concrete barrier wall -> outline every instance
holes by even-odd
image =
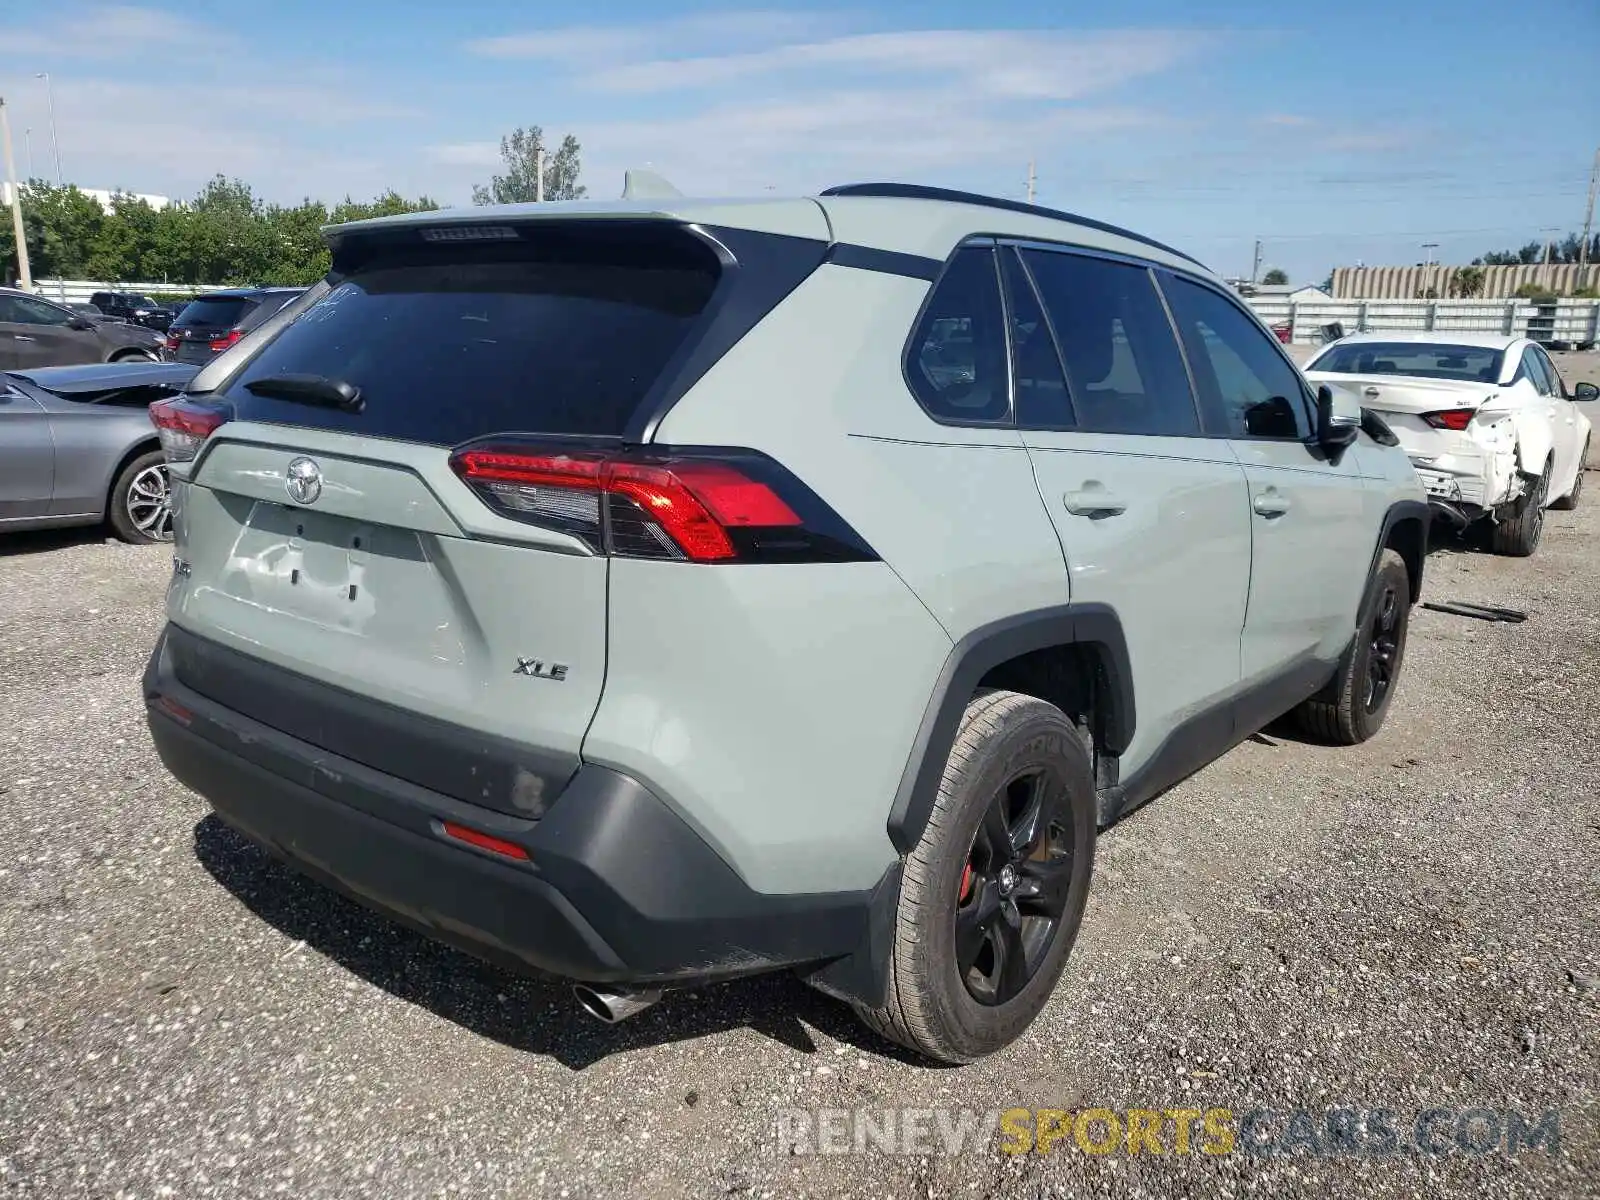
[[[1439,298],[1449,298],[1452,292],[1451,281],[1461,267],[1436,264],[1427,266],[1381,267],[1341,267],[1334,270],[1332,277],[1332,293],[1338,299],[1413,299],[1424,297],[1431,288]],[[1528,284],[1547,289],[1558,295],[1569,295],[1579,288],[1580,267],[1576,264],[1522,264],[1510,266],[1490,266],[1474,268],[1483,273],[1483,286],[1478,299],[1512,298],[1519,287]],[[1590,286],[1600,285],[1600,265],[1588,264],[1587,276]]]

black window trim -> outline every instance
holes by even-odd
[[[1033,422],[1024,423],[1017,419],[1015,384],[1016,347],[1013,342],[1014,331],[1010,313],[1010,290],[1004,286],[1006,273],[1001,268],[1002,300],[1005,307],[1008,368],[1012,375],[1012,390],[1011,407],[1015,428],[1031,432],[1084,432],[1078,422],[1076,404],[1057,333],[1036,280],[1016,242],[1000,242],[997,248],[998,254],[1003,255],[1009,252],[1039,311],[1060,369],[1070,419],[1069,423],[1056,425]]]
[[[992,430],[997,429],[1015,429],[1015,390],[1014,369],[1011,358],[1010,311],[998,256],[998,241],[993,235],[973,234],[962,239],[944,260],[937,277],[930,283],[906,336],[901,355],[902,378],[911,397],[929,419],[944,427]],[[1006,363],[1006,411],[1003,417],[986,420],[947,417],[939,415],[929,409],[914,383],[912,371],[917,349],[918,333],[938,291],[958,256],[967,249],[982,249],[988,251],[1000,303]]]
[[[1159,280],[1159,274],[1165,265],[1144,258],[1098,247],[1083,246],[1077,243],[1049,241],[1031,237],[1002,237],[997,240],[1001,246],[1011,246],[1024,270],[1051,331],[1058,357],[1063,365],[1063,378],[1076,420],[1076,406],[1060,345],[1040,289],[1022,251],[1030,249],[1079,257],[1096,258],[1142,269],[1146,274],[1165,315],[1190,387],[1190,397],[1196,418],[1196,433],[1107,433],[1103,436],[1206,438],[1215,437],[1208,428],[1198,391],[1196,379],[1182,338]],[[1102,431],[1086,430],[1079,423],[1069,427],[1034,425],[1018,426],[1030,432],[1069,432],[1098,433]]]

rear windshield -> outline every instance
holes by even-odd
[[[194,300],[183,309],[175,324],[204,326],[212,328],[227,329],[238,323],[256,304],[253,300],[242,297],[215,297]]]
[[[676,231],[649,239],[608,237],[552,246],[544,233],[539,244],[406,246],[364,256],[325,297],[304,312],[225,386],[239,419],[283,422],[449,446],[490,432],[619,436],[669,360],[682,346],[717,282],[716,258],[689,235]],[[358,386],[365,404],[360,413],[255,395],[247,387],[253,381],[282,374],[314,374]]]
[[[1394,375],[1460,381],[1496,383],[1500,373],[1503,352],[1491,348],[1442,344],[1362,342],[1333,347],[1312,365],[1312,370],[1336,373],[1367,375]]]

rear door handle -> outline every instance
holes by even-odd
[[[1253,500],[1253,508],[1256,513],[1268,518],[1280,516],[1288,512],[1292,506],[1290,499],[1272,487],[1264,491],[1256,494]]]
[[[1102,516],[1119,515],[1125,512],[1128,506],[1126,502],[1107,490],[1096,481],[1087,481],[1082,489],[1065,493],[1063,497],[1064,505],[1069,514],[1083,516]]]
[[[18,334],[14,334],[13,336],[15,340],[21,341],[32,342],[37,340],[31,336]]]

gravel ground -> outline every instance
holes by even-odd
[[[11,538],[0,555],[0,1085],[0,1191],[17,1196],[936,1196],[1600,1196],[1600,797],[1600,478],[1577,513],[1553,513],[1534,560],[1502,560],[1448,545],[1431,556],[1426,596],[1508,604],[1531,612],[1525,625],[1496,625],[1418,610],[1396,706],[1381,737],[1354,750],[1310,746],[1271,730],[1104,834],[1085,932],[1050,1008],[1020,1043],[985,1063],[955,1071],[913,1064],[859,1028],[840,1006],[782,978],[675,996],[616,1030],[581,1017],[562,988],[512,977],[404,931],[301,880],[217,825],[202,802],[165,777],[143,731],[137,679],[158,629],[169,554],[77,537]],[[959,1156],[786,1154],[772,1132],[780,1109],[806,1107],[1284,1109],[1468,1108],[1559,1109],[1560,1152],[1363,1156],[1085,1154],[1068,1141],[1049,1155],[1005,1156],[991,1137]]]

